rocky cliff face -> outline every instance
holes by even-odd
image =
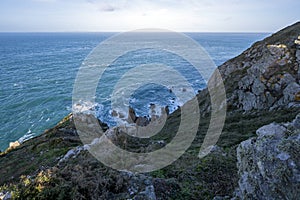
[[[274,123],[261,127],[256,131],[257,137],[249,139],[241,143],[237,148],[238,172],[240,177],[239,182],[239,187],[236,193],[237,197],[243,199],[297,199],[300,195],[300,115],[299,113],[293,122],[281,124]]]
[[[299,84],[300,76],[300,22],[295,24],[280,31],[261,41],[256,43],[250,48],[237,57],[228,61],[219,67],[220,72],[223,78],[227,92],[228,102],[232,109],[248,111],[255,109],[260,110],[265,109],[270,110],[283,108],[300,107],[300,88]]]

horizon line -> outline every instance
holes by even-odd
[[[0,35],[2,33],[117,33],[130,32],[134,31],[135,32],[144,32],[142,31],[135,31],[140,29],[135,29],[137,30],[123,31],[0,31]],[[274,32],[260,31],[244,31],[246,32],[240,31],[176,31],[170,30],[170,32],[187,33],[251,33],[262,33],[269,34]],[[155,32],[168,32],[168,30],[164,31],[152,31]]]

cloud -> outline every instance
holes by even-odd
[[[86,3],[87,1],[90,5],[91,4],[96,7],[98,11],[103,12],[112,12],[116,10],[117,10],[118,7],[117,6],[112,4],[108,1],[102,0],[103,1],[95,0],[86,0]]]
[[[112,12],[116,10],[116,7],[111,6],[113,5],[107,4],[102,4],[101,6],[100,4],[98,10],[104,12]]]

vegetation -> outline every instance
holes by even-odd
[[[1,154],[0,163],[0,191],[10,191],[14,199],[59,199],[75,199],[92,198],[96,196],[107,199],[124,198],[130,179],[127,175],[109,168],[100,163],[85,150],[76,157],[58,164],[59,159],[69,150],[77,146],[82,145],[78,137],[74,132],[75,128],[69,115],[68,119],[36,138],[30,140],[13,150]],[[210,199],[217,195],[224,196],[231,196],[237,183],[236,155],[235,150],[237,144],[246,139],[255,136],[255,130],[265,124],[293,120],[298,110],[281,110],[277,111],[256,112],[245,114],[241,112],[231,113],[227,116],[224,128],[218,144],[220,148],[202,159],[197,158],[199,150],[210,120],[209,116],[201,118],[198,133],[190,148],[176,161],[172,165],[144,175],[152,177],[155,190],[158,199],[201,199]],[[180,112],[176,112],[169,117],[167,123],[160,134],[152,138],[152,140],[167,140],[176,130]],[[136,145],[129,145],[130,148],[138,148],[138,142],[132,140]]]

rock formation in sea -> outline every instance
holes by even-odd
[[[0,199],[159,199],[296,199],[300,196],[299,183],[300,154],[299,139],[299,122],[300,101],[300,21],[254,44],[240,55],[228,61],[219,67],[220,72],[226,89],[227,103],[227,112],[226,119],[222,133],[216,145],[212,146],[209,154],[200,159],[198,155],[209,125],[211,107],[210,98],[213,98],[206,88],[197,95],[201,115],[197,134],[192,144],[179,159],[168,166],[152,172],[140,174],[126,171],[120,172],[104,165],[89,153],[90,145],[83,144],[75,127],[73,114],[69,115],[54,127],[46,131],[42,134],[19,145],[12,143],[12,147],[0,154]],[[159,133],[149,138],[135,138],[123,127],[109,127],[91,115],[86,115],[79,116],[86,128],[97,132],[99,138],[105,133],[114,144],[128,151],[139,153],[149,152],[162,148],[174,138],[179,126],[181,118],[181,108],[165,116],[166,123]],[[138,118],[145,129],[151,124],[148,119],[147,123],[131,109],[128,119],[129,123],[136,123]],[[92,138],[87,144],[97,143],[97,138]],[[96,128],[94,124],[100,124],[101,132]],[[136,127],[132,126],[131,131]]]

